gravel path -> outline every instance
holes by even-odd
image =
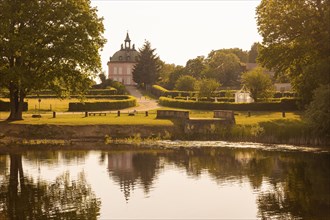
[[[138,106],[130,108],[127,110],[145,111],[147,111],[155,109],[162,107],[158,105],[157,100],[151,99],[144,96],[141,93],[135,86],[126,86],[126,87],[128,91],[132,96],[136,97]]]

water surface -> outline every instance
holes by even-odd
[[[169,149],[142,149],[138,147],[108,150],[32,150],[0,155],[0,219],[44,219],[55,218],[78,219],[268,219],[330,219],[330,155],[329,151],[312,148],[299,148],[283,145],[279,146],[218,142],[216,147],[208,147],[211,143],[203,142],[164,142],[159,144],[173,146]]]

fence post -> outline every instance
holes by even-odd
[[[285,118],[285,112],[283,110],[282,115],[282,117]]]
[[[120,117],[120,111],[118,111],[117,114],[118,117]]]
[[[148,111],[146,111],[145,114],[146,118],[148,115]]]
[[[88,117],[88,112],[85,112],[85,117]]]
[[[54,110],[53,114],[53,118],[56,118],[56,112]]]

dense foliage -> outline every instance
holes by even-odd
[[[249,91],[251,95],[255,102],[258,102],[260,98],[267,98],[272,97],[274,92],[273,83],[269,75],[265,73],[264,72],[263,68],[259,67],[256,67],[256,68],[250,71],[243,73],[242,78],[242,82]]]
[[[104,30],[102,19],[98,18],[96,13],[96,9],[90,6],[90,1],[82,0],[46,0],[42,1],[8,0],[1,0],[0,5],[0,86],[8,89],[10,94],[11,110],[9,120],[18,120],[22,119],[22,104],[26,95],[33,91],[36,91],[47,88],[55,91],[60,95],[72,93],[81,93],[88,89],[91,84],[90,77],[99,71],[100,64],[99,49],[104,45],[105,40],[101,35]]]
[[[315,90],[314,94],[314,98],[313,100],[308,107],[306,111],[306,117],[314,131],[317,135],[322,136],[329,139],[330,141],[330,116],[329,118],[330,112],[330,85],[324,85]]]
[[[137,61],[137,62],[134,67],[132,74],[133,74],[133,80],[137,83],[145,88],[149,87],[153,84],[158,80],[160,71],[160,62],[158,56],[154,53],[156,49],[152,49],[151,46],[150,42],[146,41],[141,49],[139,49],[139,55]]]
[[[183,75],[177,80],[175,85],[175,89],[183,91],[194,91],[196,86],[197,81],[193,76],[187,75]]]
[[[301,1],[283,0],[279,1],[271,0],[263,0],[257,9],[257,21],[259,32],[263,38],[262,44],[259,51],[259,55],[258,59],[266,68],[275,70],[280,75],[287,75],[296,90],[307,104],[312,100],[313,91],[321,85],[330,85],[330,45],[329,41],[330,37],[330,0],[313,0]]]

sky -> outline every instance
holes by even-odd
[[[101,52],[102,68],[107,74],[107,63],[112,55],[120,49],[121,44],[123,44],[128,31],[131,41],[131,45],[134,44],[136,49],[141,48],[146,40],[150,42],[152,48],[156,49],[155,53],[166,63],[185,66],[186,62],[199,56],[207,56],[211,51],[226,48],[240,48],[244,50],[249,50],[254,42],[261,42],[262,39],[257,30],[255,11],[261,0],[216,0],[206,1],[196,0],[192,1],[186,0],[169,0],[165,1],[151,0],[142,1],[138,0],[91,0],[92,6],[98,8],[98,16],[104,18],[103,22],[105,27],[104,37],[108,40]]]

